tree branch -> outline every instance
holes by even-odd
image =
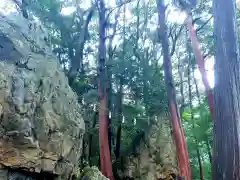
[[[203,25],[196,29],[196,33],[202,29],[202,27],[203,29],[205,25],[209,23],[208,22],[214,17],[212,15]]]
[[[110,35],[109,45],[108,50],[109,48],[109,52],[112,56],[113,50],[112,44],[115,34],[116,34],[116,30],[118,22],[118,18],[120,14],[120,11],[121,7],[120,6],[116,14],[115,15],[115,22],[113,28],[113,32],[111,36]],[[121,2],[122,4],[122,1],[120,0]]]
[[[110,10],[109,11],[106,17],[106,21],[107,21],[110,15],[115,9],[119,8],[119,9],[124,5],[132,2],[132,0],[125,0],[125,2],[120,1],[122,2],[118,5],[114,7],[108,9],[106,10]]]
[[[69,74],[72,77],[70,78],[75,78],[80,68],[83,68],[83,52],[85,43],[87,39],[88,30],[88,26],[93,15],[95,9],[95,5],[92,5],[85,21],[82,29],[80,35],[78,44],[80,45],[76,48],[76,52],[75,55],[71,60],[71,66]]]
[[[173,42],[172,47],[170,52],[170,56],[174,56],[173,55],[175,51],[177,39],[178,39],[184,27],[184,24],[182,24],[179,30],[175,35],[173,39],[173,35],[172,38],[172,42],[173,40],[172,44]]]

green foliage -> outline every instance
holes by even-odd
[[[197,158],[196,148],[200,149],[204,175],[205,179],[211,179],[210,173],[211,165],[209,161],[207,145],[211,140],[212,138],[212,122],[208,108],[208,106],[206,100],[205,101],[200,104],[199,104],[193,108],[191,113],[191,108],[186,108],[182,115],[183,124],[189,128],[185,128],[185,135],[187,138],[188,151],[190,159],[190,163],[192,171],[193,179],[197,179],[196,180],[200,179],[199,174],[199,164]],[[194,114],[194,119],[193,119],[195,126],[194,128],[192,127],[191,114],[192,113]]]
[[[120,155],[127,157],[132,154],[149,130],[155,117],[159,117],[168,111],[167,93],[165,87],[164,76],[162,66],[162,59],[161,48],[156,31],[157,24],[156,13],[156,5],[154,0],[148,2],[142,1],[133,1],[127,4],[128,10],[127,16],[129,16],[123,24],[123,11],[121,11],[118,21],[116,34],[113,43],[113,53],[112,57],[107,50],[107,73],[111,72],[111,77],[105,81],[107,87],[111,86],[109,97],[112,103],[110,111],[111,115],[111,127],[112,156],[113,162],[119,162],[115,158],[114,149],[116,145],[117,130],[120,124],[122,126]],[[49,30],[53,51],[57,56],[60,63],[67,76],[70,68],[78,50],[83,50],[83,65],[71,85],[72,89],[79,95],[79,102],[83,108],[83,117],[86,123],[86,131],[84,139],[85,146],[84,159],[94,165],[98,166],[99,154],[98,133],[99,123],[96,114],[98,107],[98,95],[97,88],[98,84],[97,67],[98,51],[97,53],[98,41],[98,12],[94,13],[88,27],[87,37],[84,42],[83,47],[79,45],[88,13],[92,9],[89,7],[85,7],[84,2],[80,1],[56,0],[40,0],[38,1],[28,0],[28,12],[38,18]],[[193,177],[193,179],[199,179],[199,170],[196,152],[197,146],[201,153],[204,175],[205,180],[210,179],[210,164],[208,158],[208,150],[207,143],[211,144],[212,138],[211,134],[212,130],[212,125],[207,104],[204,98],[204,91],[200,89],[200,105],[198,102],[191,110],[187,104],[178,104],[183,107],[182,121],[187,141]],[[192,52],[191,48],[184,48],[187,40],[185,29],[182,25],[172,19],[168,19],[170,46],[176,45],[175,50],[172,55],[173,73],[176,84],[176,89],[183,85],[184,92],[181,95],[177,90],[177,95],[183,96],[186,100],[188,97],[187,93],[186,77],[184,77],[181,82],[177,73],[179,64],[183,67],[181,73],[186,74],[187,62],[188,54]],[[201,17],[195,22],[196,28],[199,28],[198,35],[204,54],[211,56],[213,47],[212,27],[211,23],[207,22],[211,14],[211,7],[207,4],[208,0],[199,4],[193,14],[194,18]],[[111,26],[106,26],[107,34],[107,48],[114,24],[114,14],[118,8],[106,7],[107,14],[110,13],[108,21]],[[123,86],[122,99],[122,104],[118,105],[118,91],[120,86]],[[71,7],[75,10],[67,15],[62,13],[63,8]],[[191,58],[191,63],[192,67],[196,67],[195,58]],[[192,126],[191,113],[194,113],[194,129]],[[124,119],[119,119],[119,105],[122,110],[121,114]],[[197,99],[196,91],[193,93],[193,99]],[[155,160],[160,163],[160,158]]]

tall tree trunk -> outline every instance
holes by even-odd
[[[201,103],[201,99],[198,86],[196,77],[195,76],[194,70],[195,70],[193,66],[192,69],[194,81],[196,91],[196,95],[197,95],[199,106]]]
[[[209,161],[212,165],[212,157],[211,148],[208,140],[206,137],[206,142],[205,140],[206,144],[208,153]]]
[[[184,110],[185,102],[184,93],[184,89],[183,74],[183,65],[181,61],[180,57],[178,57],[178,74],[180,78],[180,89],[181,99],[182,97],[181,101],[180,112],[180,117],[182,117],[182,114]]]
[[[117,114],[118,126],[117,133],[116,146],[115,153],[116,159],[118,159],[120,155],[121,139],[122,123],[122,103],[123,87],[123,79],[124,78],[120,77],[119,87],[118,94],[117,110]]]
[[[213,94],[207,78],[207,74],[205,68],[205,64],[203,56],[201,52],[200,45],[200,44],[197,37],[196,32],[193,26],[191,15],[188,15],[187,20],[186,18],[186,23],[189,31],[189,35],[191,40],[193,49],[196,59],[198,66],[202,79],[208,99],[209,108],[211,115],[213,121],[214,116],[213,115],[213,110],[214,106],[213,101]]]
[[[113,97],[112,88],[112,73],[113,57],[114,53],[113,40],[116,34],[118,22],[118,18],[120,14],[121,6],[118,9],[116,14],[115,15],[115,21],[113,25],[113,33],[110,35],[108,49],[108,54],[107,71],[107,80],[108,84],[107,87],[108,101],[108,105],[109,113],[113,114],[113,108],[112,95]],[[112,135],[111,130],[112,132],[111,125],[111,118],[109,118],[109,128],[108,132],[109,138],[109,147],[111,153],[112,147]],[[120,0],[121,4],[123,2]]]
[[[120,156],[121,142],[121,138],[122,124],[119,124],[117,131],[117,136],[116,145],[115,152],[116,160],[118,160]]]
[[[109,116],[109,112],[107,115],[108,121],[108,140],[109,148],[110,156],[111,158],[112,146],[112,142],[113,144],[112,137],[112,129],[111,128],[112,120]],[[108,106],[106,107],[110,108]],[[110,111],[109,109],[107,110]],[[108,93],[107,94],[108,96]]]
[[[214,28],[215,52],[215,68],[214,75],[215,79],[214,96],[215,103],[214,114],[215,119],[213,129],[213,155],[212,174],[213,180],[240,180],[240,163],[239,152],[240,128],[240,76],[239,72],[240,68],[239,59],[236,29],[236,16],[235,12],[236,4],[236,0],[213,0]]]
[[[177,108],[176,99],[175,89],[174,87],[172,75],[172,68],[170,60],[169,48],[169,44],[167,34],[167,27],[165,21],[165,6],[163,2],[163,0],[157,0],[158,17],[159,25],[162,29],[159,29],[159,34],[162,45],[163,56],[164,62],[164,67],[165,79],[166,87],[168,94],[169,107],[170,109],[172,127],[174,140],[176,145],[177,152],[178,164],[181,177],[182,176],[187,180],[191,180],[191,175],[189,161],[183,129],[181,126]]]
[[[191,54],[189,50],[189,43],[187,40],[187,49],[189,53],[189,55],[188,60],[189,58],[188,67],[188,88],[189,98],[189,102],[191,114],[192,127],[194,131],[195,127],[194,116],[193,110],[192,97],[192,93],[191,76]],[[199,174],[200,180],[204,180],[202,164],[200,152],[199,148],[199,144],[197,138],[194,136],[196,148],[197,156],[199,167]]]
[[[89,138],[89,143],[88,141],[89,145],[88,160],[90,166],[92,166],[92,158],[91,160],[92,154],[92,141],[93,135],[94,134],[90,133]],[[91,129],[94,129],[96,125],[97,121],[98,112],[96,111],[94,114],[93,119],[93,123]]]
[[[105,11],[106,11],[105,7],[104,0],[99,0],[99,37],[100,35],[99,42],[99,51],[98,70],[99,82],[98,86],[99,102],[100,100],[99,111],[99,134],[100,160],[101,172],[108,178],[112,180],[114,179],[112,170],[112,166],[109,147],[108,136],[108,114],[107,103],[106,80],[106,60],[105,33]]]
[[[199,174],[200,180],[204,180],[204,176],[202,164],[201,156],[198,145],[196,147],[197,156],[199,167]]]
[[[117,102],[117,118],[118,122],[117,137],[116,142],[115,155],[117,160],[118,160],[120,156],[121,142],[122,124],[123,115],[122,112],[122,106],[123,92],[123,88],[124,72],[121,72],[123,73],[119,75],[119,86]],[[125,29],[126,11],[126,6],[124,3],[124,9],[123,26],[123,44],[122,48],[123,50],[122,55],[122,59],[126,58],[125,57]]]

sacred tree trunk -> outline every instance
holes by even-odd
[[[191,180],[191,176],[189,163],[187,150],[186,147],[185,136],[184,138],[183,128],[181,127],[180,120],[178,113],[176,101],[176,97],[175,90],[173,82],[172,73],[172,69],[170,60],[169,49],[169,44],[167,34],[167,27],[165,23],[165,8],[164,4],[162,0],[157,0],[158,17],[160,29],[159,30],[159,35],[161,39],[164,63],[164,68],[166,87],[168,94],[168,98],[171,117],[172,128],[173,132],[173,136],[176,146],[177,152],[178,164],[181,177],[182,176],[187,180]]]
[[[107,100],[106,81],[105,83],[106,77],[106,60],[105,33],[105,13],[106,9],[105,8],[104,2],[103,0],[99,0],[99,33],[100,37],[99,42],[99,50],[98,71],[98,79],[99,77],[98,91],[100,104],[99,107],[99,123],[100,125],[99,130],[99,134],[100,160],[101,172],[108,178],[112,180],[113,178],[111,159],[110,154],[108,138],[108,117]]]
[[[212,174],[213,180],[239,180],[240,178],[239,140],[240,134],[239,130],[240,126],[240,98],[239,100],[240,92],[240,81],[239,68],[240,70],[239,62],[238,47],[237,42],[235,9],[236,5],[236,0],[214,0],[213,2],[215,46],[215,77],[214,100],[215,105],[214,112],[214,118],[215,116],[213,131],[213,155]]]

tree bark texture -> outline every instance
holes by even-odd
[[[236,0],[213,0],[214,27],[215,61],[215,66],[214,77],[215,75],[214,100],[215,105],[214,112],[213,140],[212,179],[215,180],[240,180],[240,165],[239,167],[240,160],[239,156],[240,122],[240,77],[239,73],[240,67],[237,41],[236,26],[236,17],[235,12],[236,4]]]
[[[105,31],[105,11],[106,11],[105,7],[104,0],[99,0],[99,37],[99,50],[98,71],[99,81],[98,88],[98,92],[100,104],[99,107],[99,133],[100,161],[100,165],[102,174],[111,180],[113,180],[114,179],[112,170],[112,166],[108,139],[108,112],[107,101],[106,80],[106,60]]]
[[[163,0],[157,0],[158,18],[160,30],[159,28],[159,34],[162,45],[163,56],[164,62],[164,67],[165,79],[166,87],[168,95],[168,99],[171,117],[171,121],[174,141],[176,145],[176,148],[178,163],[180,174],[181,176],[185,178],[185,180],[191,180],[191,175],[189,161],[188,156],[185,139],[183,131],[183,128],[181,127],[180,120],[177,108],[176,99],[175,89],[174,87],[172,75],[172,68],[170,58],[169,48],[169,44],[167,34],[167,27],[165,21],[165,6],[163,2]]]

